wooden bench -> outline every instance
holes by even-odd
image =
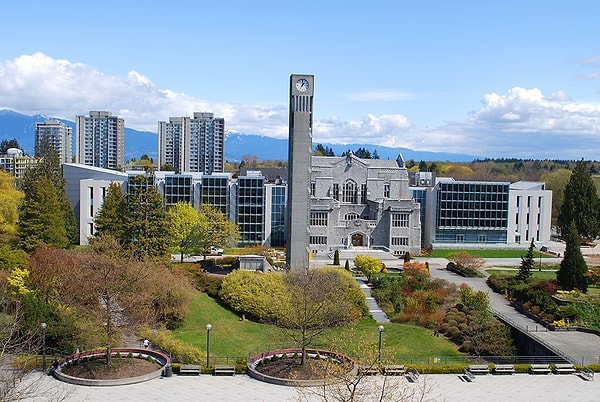
[[[515,370],[514,365],[510,364],[498,364],[494,366],[494,373],[497,374],[514,374]]]
[[[385,365],[383,371],[385,376],[386,375],[404,375],[406,371],[404,365]]]
[[[468,369],[472,374],[477,375],[485,375],[489,374],[489,366],[487,365],[470,365]]]
[[[182,375],[188,375],[186,374],[195,375],[199,375],[201,372],[201,366],[199,365],[183,365],[180,367],[179,374]]]
[[[475,375],[470,371],[466,368],[463,371],[464,375],[463,378],[468,382],[473,382],[475,379]]]
[[[230,366],[218,365],[220,366],[215,366],[213,373],[213,375],[231,375],[231,376],[235,375],[235,366]]]
[[[411,370],[410,368],[406,374],[406,378],[411,382],[417,382],[418,379],[420,374],[416,368],[412,368]]]
[[[551,373],[551,369],[549,364],[532,364],[530,367],[530,372],[533,374],[549,374]]]
[[[555,364],[554,367],[554,372],[557,374],[572,374],[576,372],[574,365],[572,364],[566,363],[562,363],[564,364]]]
[[[379,372],[379,367],[375,366],[359,366],[358,369],[358,374],[361,375],[365,376],[378,375],[380,371]]]
[[[579,373],[581,377],[587,381],[593,381],[594,377],[594,371],[589,368],[585,368]]]

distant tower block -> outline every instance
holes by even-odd
[[[314,75],[295,75],[290,76],[289,136],[288,165],[288,200],[286,229],[287,245],[287,252],[286,263],[289,270],[297,272],[305,272],[309,266],[309,225],[310,203],[310,184],[312,141],[313,113]]]

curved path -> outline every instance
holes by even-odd
[[[443,279],[458,284],[465,283],[475,290],[488,292],[490,300],[490,308],[494,313],[517,327],[528,332],[531,336],[550,349],[574,363],[586,365],[600,363],[600,337],[596,335],[577,331],[547,331],[546,328],[514,309],[504,297],[490,289],[484,278],[465,278],[445,269],[448,260],[441,258],[433,258],[423,259],[419,258],[419,261],[429,261],[430,273],[432,277]],[[488,260],[488,266],[503,265],[520,265],[520,260],[514,264],[506,259]]]

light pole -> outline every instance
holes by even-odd
[[[46,369],[46,331],[47,325],[45,322],[41,323],[42,335],[42,368],[45,373]]]
[[[383,325],[379,325],[378,327],[379,333],[379,338],[378,357],[378,361],[379,365],[381,365],[382,357],[382,337],[384,329]]]
[[[206,326],[207,334],[207,370],[210,366],[210,332],[212,328],[212,326],[211,324],[207,324]]]

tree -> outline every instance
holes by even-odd
[[[192,236],[194,243],[193,250],[197,253],[206,256],[211,246],[226,247],[238,241],[240,237],[238,225],[232,222],[222,213],[220,209],[203,203],[199,211],[199,216],[200,220]]]
[[[333,268],[324,268],[320,269],[310,269],[305,272],[289,272],[284,275],[283,280],[286,292],[280,303],[281,309],[275,317],[275,324],[284,329],[287,335],[297,343],[302,351],[301,364],[304,365],[306,361],[306,350],[313,340],[326,330],[350,323],[361,317],[363,313],[362,309],[357,304],[358,297],[365,304],[364,295],[356,283],[347,272]]]
[[[534,239],[532,238],[529,248],[525,257],[521,256],[521,262],[519,270],[515,278],[520,281],[524,282],[528,282],[531,276],[534,265]]]
[[[168,253],[169,237],[165,209],[162,196],[153,184],[153,178],[139,175],[129,180],[126,198],[127,206],[127,215],[125,231],[125,246],[131,250],[138,259],[143,259],[147,257],[165,257]]]
[[[375,275],[379,273],[383,270],[384,266],[382,262],[376,258],[366,255],[359,254],[355,256],[354,260],[354,264],[357,269],[363,273],[366,277],[368,282],[370,282],[373,275]]]
[[[62,226],[68,240],[68,243],[59,247],[66,247],[70,244],[74,244],[78,242],[79,234],[73,210],[66,197],[65,186],[65,181],[62,175],[59,156],[47,137],[44,137],[36,148],[36,153],[40,158],[37,164],[27,170],[24,176],[22,187],[24,193],[24,197],[20,207],[27,209],[30,214],[29,218],[36,217],[37,223],[42,225],[48,221],[48,216],[43,216],[45,211],[36,212],[34,205],[40,205],[40,200],[35,198],[41,196],[49,198],[56,201],[58,208],[52,211],[52,225],[56,227]],[[43,180],[48,189],[41,189],[40,184]],[[20,215],[19,225],[25,222]],[[29,235],[35,238],[35,233],[30,232]],[[48,243],[56,245],[59,243]],[[32,244],[28,240],[26,243]]]
[[[183,262],[184,254],[188,254],[193,250],[195,243],[197,228],[200,223],[200,217],[197,210],[192,207],[190,203],[184,202],[180,202],[168,209],[167,216],[170,237],[175,250],[181,254],[181,262]]]
[[[120,184],[111,181],[102,205],[95,217],[95,222],[96,236],[109,235],[113,236],[123,244],[125,241],[125,233],[126,223],[128,219],[127,208],[127,204]]]
[[[475,272],[484,266],[485,260],[479,257],[471,255],[465,252],[455,252],[449,254],[447,258],[457,264],[465,268],[470,271]]]
[[[561,237],[566,240],[570,227],[572,221],[575,225],[576,231],[580,237],[587,239],[593,239],[600,233],[600,204],[596,188],[587,164],[583,161],[579,161],[576,166],[565,189],[564,201],[561,207],[557,222],[560,229]]]
[[[21,239],[21,246],[26,251],[32,251],[40,245],[47,245],[62,248],[68,247],[70,242],[64,220],[58,219],[63,213],[57,193],[49,177],[43,175],[40,179],[28,186],[25,198],[19,209],[19,235]]]
[[[23,197],[23,193],[15,188],[14,179],[11,175],[1,170],[0,171],[0,243],[12,243],[16,241],[18,216],[18,207]]]
[[[340,265],[340,253],[339,249],[336,249],[334,253],[333,265],[338,266]]]
[[[579,236],[574,222],[572,222],[566,235],[566,247],[564,256],[557,274],[557,282],[559,286],[566,290],[570,290],[577,289],[583,292],[587,292],[587,276],[588,268],[581,253]]]
[[[555,226],[562,206],[564,202],[565,192],[566,187],[572,174],[571,169],[561,168],[543,174],[540,180],[545,182],[547,189],[552,191],[552,221]]]
[[[16,138],[14,138],[10,140],[4,139],[0,141],[0,155],[6,155],[9,148],[20,148],[20,147]]]

